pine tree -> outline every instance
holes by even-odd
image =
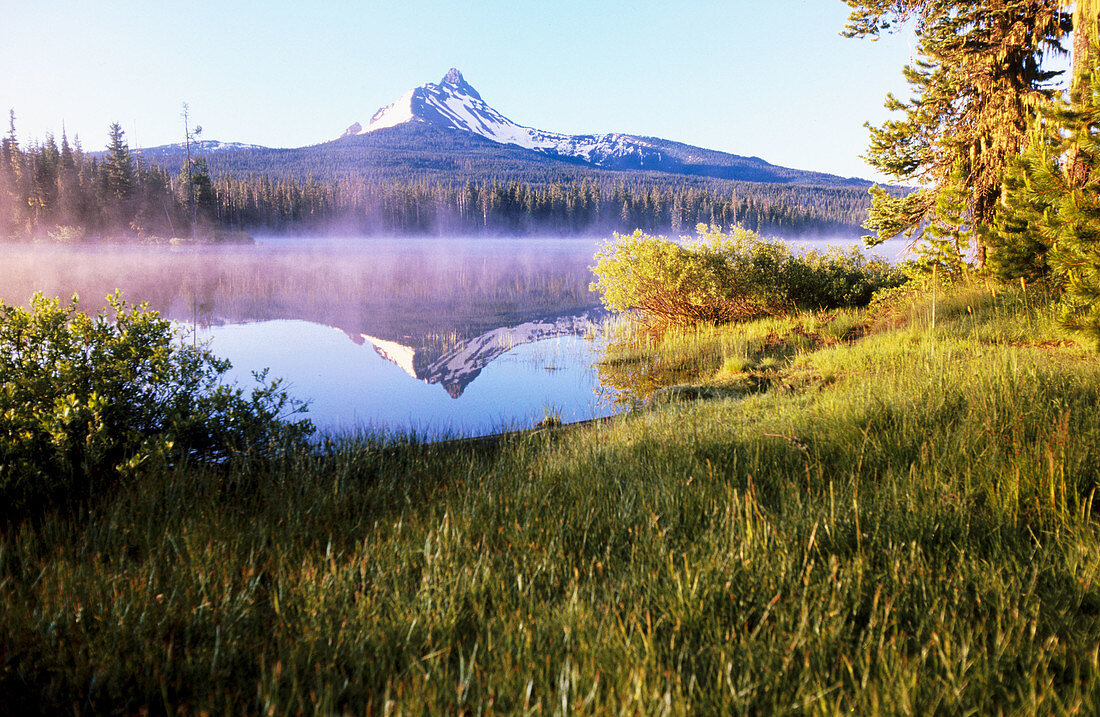
[[[900,199],[879,188],[874,191],[871,218],[865,226],[876,233],[869,241],[881,241],[902,234],[919,236],[925,223],[934,215],[941,192],[958,190],[960,186],[950,175],[962,163],[967,169],[961,185],[966,191],[965,214],[977,228],[992,223],[998,208],[1003,170],[1020,149],[1027,132],[1031,108],[1050,95],[1045,83],[1057,74],[1042,69],[1044,54],[1061,49],[1060,39],[1070,28],[1070,18],[1054,0],[845,0],[852,9],[845,35],[853,37],[875,36],[913,20],[918,41],[918,59],[903,72],[914,93],[908,103],[888,94],[886,108],[903,113],[903,117],[871,128],[868,160],[884,173],[901,181],[921,183],[927,187]],[[984,263],[984,246],[977,246],[978,264]]]
[[[1077,168],[1069,164],[1053,173],[1052,183],[1057,199],[1045,216],[1046,232],[1052,239],[1048,260],[1055,276],[1063,282],[1064,294],[1061,303],[1061,321],[1067,328],[1081,332],[1093,340],[1100,351],[1100,72],[1094,68],[1086,83],[1082,81],[1074,106],[1068,107],[1063,105],[1051,114],[1063,137],[1064,156],[1080,159],[1090,172],[1084,182],[1072,174]],[[1039,174],[1040,182],[1046,174]]]
[[[16,132],[14,110],[9,110],[9,132],[0,142],[0,234],[13,236],[25,233],[29,230],[28,203],[30,192],[26,158],[20,148]]]
[[[1050,271],[1063,290],[1060,322],[1068,329],[1082,332],[1100,346],[1100,72],[1095,67],[1085,80],[1075,80],[1070,101],[1053,102],[1043,108],[1034,125],[1029,144],[1007,174],[1001,222],[997,223],[995,235],[1003,245],[997,253],[996,273],[1004,278],[1038,277]]]
[[[60,154],[61,167],[65,170],[72,170],[75,166],[75,158],[71,146],[68,141],[66,132],[63,127]]]
[[[1004,174],[1001,208],[985,236],[986,242],[990,248],[988,268],[993,276],[1003,280],[1022,278],[1029,281],[1036,280],[1049,273],[1047,254],[1053,240],[1047,220],[1054,198],[1066,190],[1065,178],[1058,161],[1058,146],[1060,138],[1052,134],[1047,121],[1040,116],[1034,120],[1024,151],[1009,163]]]
[[[133,158],[125,141],[123,131],[118,123],[112,123],[109,129],[109,141],[106,155],[100,164],[97,172],[100,191],[100,208],[105,218],[105,230],[128,232],[132,230],[135,211],[135,200],[137,185],[137,172]]]
[[[968,194],[966,186],[966,167],[961,161],[956,166],[936,196],[935,206],[924,232],[924,242],[917,247],[919,262],[926,268],[934,268],[942,275],[956,279],[961,277],[967,272],[968,258],[975,232],[968,213]]]
[[[32,158],[31,189],[28,204],[33,214],[32,218],[36,228],[44,224],[48,224],[51,216],[57,210],[57,192],[60,164],[60,153],[52,134],[47,134],[46,141],[30,153]]]
[[[125,141],[123,131],[118,123],[111,123],[109,131],[110,140],[107,149],[107,155],[104,159],[101,168],[104,178],[104,184],[109,197],[120,202],[127,200],[132,196],[135,185],[135,170],[133,158]]]

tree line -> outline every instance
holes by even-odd
[[[321,231],[360,234],[475,234],[518,235],[544,233],[574,235],[642,230],[677,233],[690,231],[697,223],[726,226],[737,224],[756,230],[797,234],[854,232],[868,205],[866,193],[845,189],[821,189],[811,193],[804,188],[766,185],[714,190],[703,187],[589,179],[571,182],[530,183],[513,180],[495,180],[475,182],[385,181],[345,178],[324,181],[221,176],[214,182],[217,221],[227,226],[274,231]]]
[[[175,171],[129,148],[119,124],[111,124],[105,152],[88,152],[63,132],[59,144],[52,135],[23,147],[17,138],[13,111],[9,131],[0,144],[0,237],[70,242],[123,237],[148,239],[192,236],[211,237],[223,230],[287,233],[341,233],[353,235],[527,235],[531,234],[580,235],[616,231],[687,232],[700,223],[790,234],[854,234],[865,217],[870,200],[863,190],[738,182],[702,183],[589,177],[567,181],[527,181],[491,178],[464,181],[343,176],[321,179],[223,173],[213,178],[205,158],[193,158]]]
[[[50,134],[41,142],[21,147],[15,131],[15,116],[11,112],[9,133],[0,140],[0,237],[20,239],[50,239],[69,242],[106,236],[165,237],[190,235],[196,230],[210,227],[214,213],[215,198],[209,176],[202,171],[192,174],[192,192],[165,169],[142,159],[130,151],[121,128],[117,123],[110,125],[107,151],[97,158],[84,150],[78,138],[71,144],[63,131],[60,143]],[[203,210],[199,216],[192,211],[196,206]]]

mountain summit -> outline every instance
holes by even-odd
[[[451,68],[442,79],[441,84],[453,87],[462,92],[481,101],[481,97],[475,89],[467,83],[459,70],[455,68]]]
[[[472,133],[501,144],[510,144],[551,156],[578,159],[600,166],[631,156],[639,160],[646,158],[660,160],[660,152],[655,148],[647,145],[642,139],[621,134],[569,135],[545,131],[520,125],[506,117],[486,103],[474,87],[468,83],[458,69],[452,67],[438,84],[429,83],[408,91],[394,102],[378,110],[364,129],[358,122],[350,126],[343,136],[370,134],[375,131],[409,123],[421,122],[440,128]]]

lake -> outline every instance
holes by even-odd
[[[263,239],[253,246],[180,248],[117,246],[87,247],[3,246],[0,300],[23,305],[36,290],[50,296],[81,295],[84,310],[99,309],[107,293],[118,291],[132,304],[143,300],[190,333],[187,340],[207,343],[212,351],[234,363],[228,379],[250,386],[254,371],[270,368],[270,376],[284,379],[291,394],[310,403],[309,418],[324,432],[414,433],[425,438],[478,435],[533,426],[550,415],[565,422],[604,417],[619,410],[595,369],[603,344],[599,329],[605,317],[597,295],[588,290],[592,258],[602,239],[333,239]],[[895,258],[897,246],[883,253]]]
[[[132,303],[143,300],[193,334],[186,340],[202,342],[234,364],[227,378],[249,386],[253,371],[270,368],[270,376],[284,378],[292,395],[310,402],[309,418],[323,431],[334,433],[364,429],[392,433],[413,433],[430,438],[476,435],[532,426],[550,415],[567,422],[606,416],[617,410],[601,397],[595,363],[600,351],[599,327],[604,317],[597,295],[588,290],[595,240],[527,239],[360,239],[354,240],[274,239],[243,247],[83,247],[5,246],[0,300],[23,305],[36,290],[51,296],[80,294],[84,310],[101,308],[105,294],[118,290]]]

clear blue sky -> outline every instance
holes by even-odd
[[[109,122],[120,121],[133,147],[182,141],[181,103],[187,101],[206,138],[292,147],[333,139],[355,120],[366,124],[373,112],[415,85],[438,81],[450,66],[458,67],[487,102],[518,123],[567,133],[623,132],[654,136],[765,159],[777,164],[853,176],[874,176],[860,158],[868,141],[864,121],[881,122],[886,91],[905,92],[900,70],[911,53],[907,36],[873,42],[839,37],[848,9],[841,0],[701,0],[610,2],[595,0],[488,0],[464,3],[441,0],[252,2],[196,0],[192,2],[5,0],[5,42],[0,45],[0,109],[15,108],[20,140],[41,139],[47,131],[79,134],[86,150],[104,147]]]

